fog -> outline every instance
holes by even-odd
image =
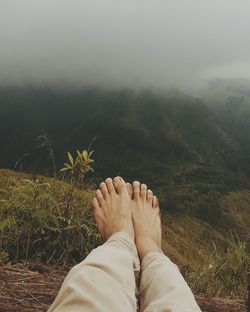
[[[250,1],[246,0],[100,0],[0,0],[0,80],[1,84],[52,83],[65,83],[78,86],[85,84],[98,85],[106,87],[150,87],[162,89],[176,87],[190,90],[202,87],[211,78],[250,78]]]

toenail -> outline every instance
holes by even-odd
[[[135,186],[139,186],[140,182],[139,184],[139,181],[134,181],[133,184]]]
[[[103,182],[101,182],[100,186],[104,186],[106,184]]]
[[[141,184],[141,188],[144,189],[148,188],[147,187],[145,184]]]
[[[118,176],[114,178],[114,181],[118,182],[121,181],[121,177]]]
[[[108,183],[112,182],[112,179],[111,178],[108,178],[104,181]]]

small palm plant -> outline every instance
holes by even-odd
[[[77,155],[75,159],[74,160],[70,152],[67,153],[69,162],[68,163],[64,163],[64,167],[59,171],[62,172],[67,172],[72,176],[75,181],[78,181],[84,178],[85,174],[90,171],[94,171],[90,164],[94,162],[94,161],[91,157],[93,153],[93,151],[87,152],[89,151],[83,150],[81,153],[78,149],[77,151]]]

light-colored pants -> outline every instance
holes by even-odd
[[[171,262],[169,258],[162,253],[158,252],[151,253],[145,256],[142,262],[141,267],[134,242],[128,234],[120,232],[111,236],[108,241],[101,246],[92,251],[86,259],[71,269],[68,275],[64,281],[57,297],[48,312],[79,312],[83,311],[98,312],[135,312],[137,304],[135,294],[137,281],[140,271],[140,277],[139,294],[141,305],[140,311],[151,312],[201,312],[190,289],[183,278],[176,265]]]

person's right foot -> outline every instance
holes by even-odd
[[[147,190],[147,186],[145,184],[141,184],[136,180],[133,184],[132,189],[130,188],[133,193],[132,198],[132,215],[133,223],[135,234],[135,240],[138,253],[141,261],[148,253],[153,252],[157,252],[161,251],[161,226],[160,211],[159,204],[157,198],[153,194],[151,190]]]
[[[120,177],[116,177],[113,182],[110,177],[100,184],[100,189],[97,190],[96,195],[92,202],[92,205],[97,226],[103,240],[107,240],[111,235],[117,232],[124,232],[130,235],[134,241],[134,231],[132,222],[131,209],[131,199],[128,192],[125,181]]]

